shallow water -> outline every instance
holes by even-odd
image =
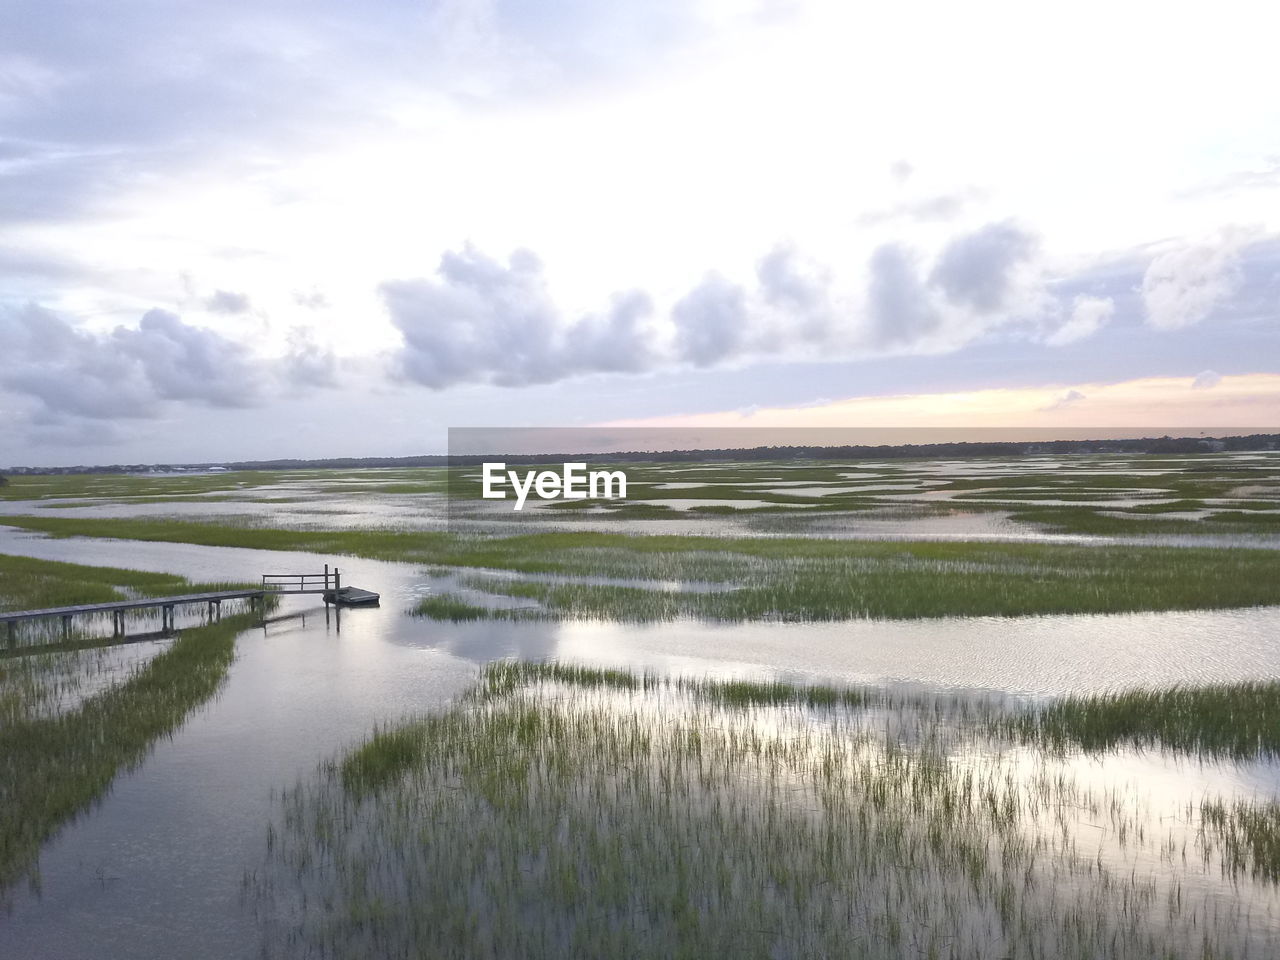
[[[1033,697],[1151,685],[1280,677],[1280,608],[1153,614],[791,624],[524,622],[441,623],[409,617],[403,612],[424,595],[450,586],[421,566],[299,553],[74,538],[57,540],[0,528],[0,552],[177,573],[194,580],[256,580],[262,572],[317,572],[326,562],[341,568],[344,582],[382,593],[381,608],[327,614],[313,597],[284,597],[278,621],[242,634],[228,681],[216,699],[196,712],[171,739],[160,741],[142,768],[119,777],[101,804],[46,845],[40,860],[42,892],[15,891],[11,912],[0,917],[0,957],[11,958],[237,957],[255,955],[260,928],[240,901],[241,882],[261,859],[274,791],[312,773],[317,762],[362,739],[375,723],[439,707],[470,687],[481,665],[497,657],[552,658],[694,676],[754,677]],[[1154,756],[1133,764],[1121,759],[1079,762],[1088,776],[1145,785],[1161,795],[1227,783],[1233,793],[1275,792],[1274,765],[1201,766]]]

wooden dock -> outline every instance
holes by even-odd
[[[220,615],[221,602],[248,599],[255,610],[266,592],[261,589],[244,589],[156,597],[0,613],[0,623],[7,623],[8,640],[11,647],[16,639],[16,625],[23,621],[53,618],[61,618],[64,636],[70,633],[71,619],[76,616],[111,613],[113,618],[113,636],[123,635],[124,612],[148,609],[161,609],[163,631],[173,629],[175,607],[196,604],[207,604],[211,616]]]
[[[248,600],[254,613],[264,609],[265,596],[284,594],[316,594],[322,596],[326,605],[370,605],[378,603],[378,594],[358,588],[342,586],[340,573],[336,567],[332,570],[326,565],[323,574],[263,574],[261,587],[134,599],[0,613],[0,624],[7,624],[7,641],[10,648],[16,647],[16,631],[18,623],[45,619],[60,618],[64,637],[69,637],[72,619],[77,616],[111,613],[113,628],[112,637],[124,636],[125,613],[132,611],[160,609],[162,619],[161,631],[166,634],[174,629],[175,608],[182,606],[206,604],[211,619],[221,617],[221,604],[225,601]]]

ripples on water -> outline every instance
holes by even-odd
[[[287,598],[276,622],[243,634],[225,689],[137,769],[120,776],[103,803],[48,844],[41,858],[42,891],[16,891],[11,911],[0,919],[0,955],[6,957],[219,957],[255,955],[262,930],[238,897],[245,872],[260,862],[274,792],[297,779],[312,777],[318,761],[360,741],[375,723],[443,707],[472,687],[481,665],[497,658],[552,659],[689,677],[754,678],[883,688],[908,694],[969,698],[1007,706],[1070,693],[1280,677],[1280,608],[1144,614],[805,624],[673,622],[644,625],[579,621],[441,623],[409,617],[403,611],[449,582],[414,565],[342,558],[343,581],[382,593],[381,608],[328,613],[311,598]],[[1183,815],[1186,802],[1211,793],[1244,797],[1272,797],[1280,784],[1274,763],[1216,763],[1123,749],[1103,756],[1064,757],[1052,771],[1087,789],[1116,796],[1154,825]],[[193,581],[252,580],[266,570],[318,570],[333,557],[297,553],[84,539],[52,540],[0,528],[0,551],[56,560],[178,573]],[[439,528],[445,515],[423,510],[424,497],[337,495],[316,504],[198,502],[118,505],[50,511],[62,516],[240,516],[271,526]],[[830,536],[975,536],[1024,536],[997,513],[881,521],[845,514],[815,518],[815,530]],[[776,518],[689,520],[701,533],[785,524]],[[1276,931],[1276,896],[1257,892],[1257,923]],[[163,647],[158,643],[111,655],[121,669]],[[670,521],[635,521],[622,528],[658,532]],[[0,502],[4,512],[29,513],[29,505]]]

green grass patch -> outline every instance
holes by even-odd
[[[1108,750],[1120,746],[1161,746],[1193,753],[1244,758],[1280,756],[1280,681],[1262,681],[1242,683],[1152,690],[1138,690],[1092,696],[1062,698],[1045,708],[1010,721],[1013,731],[1025,739],[1056,748],[1074,744],[1090,751]]]
[[[471,604],[450,593],[441,593],[422,598],[411,611],[417,615],[439,620],[460,622],[492,618],[498,611],[485,607]]]
[[[1153,821],[1123,792],[1083,787],[1058,770],[1036,773],[982,751],[958,759],[941,751],[937,723],[925,715],[907,739],[826,712],[829,696],[817,695],[824,722],[814,722],[805,687],[709,681],[690,686],[564,664],[501,664],[486,669],[479,695],[387,728],[282,794],[261,868],[246,876],[245,895],[265,925],[263,957],[442,956],[598,957],[827,956],[874,958],[1098,957],[1166,960],[1272,954],[1278,938],[1256,899],[1269,896],[1267,811],[1206,809],[1176,869],[1166,869],[1160,851],[1177,850],[1177,829]],[[1099,819],[1106,821],[1107,857],[1097,855]],[[1237,861],[1221,851],[1228,841],[1242,853]]]
[[[99,603],[127,599],[126,589],[140,596],[159,596],[190,592],[191,586],[184,578],[170,574],[102,567],[87,566],[0,554],[0,612],[43,608],[85,603]]]
[[[587,532],[548,532],[509,537],[470,537],[453,534],[379,531],[295,531],[218,526],[178,521],[10,517],[0,522],[62,536],[80,535],[357,555],[379,559],[424,562],[437,566],[487,568],[578,577],[601,576],[652,581],[713,581],[737,585],[737,589],[717,594],[666,592],[633,587],[516,581],[489,585],[489,591],[534,599],[557,616],[651,621],[686,616],[725,619],[839,619],[858,617],[1010,616],[1061,613],[1100,613],[1241,607],[1280,603],[1280,550],[945,541],[890,542],[748,537],[642,536]]]

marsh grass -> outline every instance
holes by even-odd
[[[645,620],[694,615],[722,619],[836,619],[859,617],[1011,616],[1048,613],[1092,613],[1236,607],[1280,603],[1280,550],[1080,545],[1044,543],[847,541],[791,537],[634,536],[595,532],[547,532],[501,537],[383,531],[296,531],[160,520],[128,520],[49,517],[5,517],[1,523],[62,536],[81,535],[354,555],[459,568],[486,568],[516,572],[641,580],[727,582],[740,588],[717,595],[654,596],[656,591],[625,587],[566,583],[494,583],[490,591],[534,599],[557,616]]]
[[[486,619],[491,619],[495,611],[491,608],[471,604],[451,593],[440,593],[421,598],[411,611],[417,615],[444,621],[462,622]]]
[[[0,499],[15,500],[88,499],[140,502],[161,502],[185,499],[211,500],[236,498],[260,489],[270,495],[271,487],[304,484],[327,492],[442,493],[448,486],[443,468],[339,469],[240,471],[164,475],[132,474],[14,475],[0,491]]]
[[[264,922],[264,957],[572,957],[841,956],[871,958],[1183,958],[1269,956],[1276,950],[1277,887],[1257,866],[1272,856],[1254,807],[1207,808],[1191,831],[1161,825],[1120,793],[1082,788],[1050,762],[1014,763],[988,749],[952,756],[941,750],[923,713],[912,746],[859,721],[861,702],[786,684],[707,681],[683,682],[567,664],[500,663],[487,668],[476,691],[443,711],[390,726],[282,794],[261,870],[246,875],[243,894]]]
[[[44,608],[73,604],[106,602],[128,598],[127,590],[136,595],[157,596],[186,592],[191,586],[184,578],[175,575],[104,567],[94,567],[0,554],[0,612]]]
[[[1083,697],[1070,696],[1009,721],[1009,728],[1015,735],[1048,747],[1077,746],[1088,751],[1101,751],[1124,745],[1139,747],[1159,746],[1197,754],[1245,759],[1280,756],[1280,681],[1263,681],[1155,690],[1142,689]]]
[[[916,619],[955,616],[1013,616],[1242,607],[1280,602],[1280,552],[1261,550],[1198,550],[1190,548],[1097,548],[1055,545],[923,543],[891,544],[839,541],[719,541],[694,538],[633,538],[627,543],[582,540],[554,554],[544,545],[521,538],[521,544],[493,544],[486,548],[485,563],[553,567],[564,575],[562,581],[522,579],[468,580],[467,585],[493,594],[536,601],[547,614],[566,619],[601,619],[641,622],[686,618],[793,621],[862,618]],[[660,590],[642,586],[573,581],[573,576],[607,576],[657,582],[706,581],[733,585],[725,590]],[[509,561],[502,559],[506,550],[523,550]],[[511,617],[510,611],[493,611],[492,616]]]
[[[1201,839],[1210,849],[1220,851],[1223,871],[1232,876],[1246,875],[1258,880],[1274,884],[1280,883],[1280,801],[1237,800],[1230,802],[1213,799],[1203,801],[1200,806]]]

